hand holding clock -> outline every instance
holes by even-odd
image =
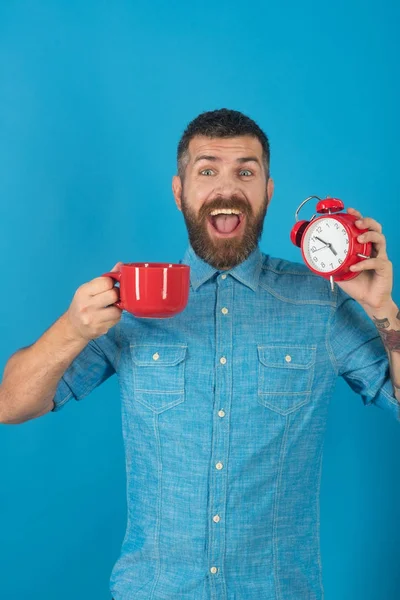
[[[360,212],[352,208],[343,213],[344,205],[340,199],[331,197],[323,199],[316,196],[310,196],[301,203],[296,212],[296,222],[291,231],[290,236],[292,243],[301,248],[304,261],[312,271],[330,280],[332,292],[335,283],[362,305],[366,311],[379,311],[382,307],[393,310],[393,302],[391,297],[393,282],[392,265],[386,254],[386,241],[380,224],[372,218],[363,218]],[[317,198],[316,213],[323,216],[314,215],[310,221],[298,220],[298,212],[312,198]],[[318,242],[323,243],[322,247],[316,248]]]
[[[356,264],[350,267],[350,271],[360,274],[357,278],[346,281],[337,281],[336,283],[348,294],[361,304],[367,312],[372,311],[376,314],[377,310],[383,310],[394,305],[392,298],[393,278],[392,262],[388,259],[386,251],[386,240],[382,232],[382,227],[376,220],[367,217],[363,218],[360,212],[352,208],[348,208],[346,212],[359,218],[354,224],[360,229],[368,229],[370,230],[358,236],[358,241],[363,243],[372,242],[372,248],[371,257]]]

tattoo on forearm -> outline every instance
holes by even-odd
[[[387,349],[394,352],[400,352],[400,330],[389,329],[390,324],[388,318],[381,319],[373,318],[376,326],[378,330],[384,344]],[[400,313],[399,311],[397,318],[399,318]]]
[[[387,318],[379,319],[375,317],[373,317],[373,318],[378,329],[385,329],[389,327],[389,321]]]
[[[377,328],[388,355],[391,379],[395,397],[400,401],[400,382],[395,380],[395,374],[393,366],[393,353],[400,353],[400,330],[389,329],[390,325],[389,319],[386,318],[380,319],[373,317],[374,322]],[[400,322],[400,310],[396,317]]]

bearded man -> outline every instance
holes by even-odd
[[[121,553],[112,572],[110,589],[114,600],[323,600],[319,532],[319,497],[323,443],[329,403],[337,377],[341,375],[365,403],[387,409],[399,420],[399,310],[392,298],[392,270],[380,224],[350,208],[349,212],[358,216],[357,227],[368,230],[359,241],[372,242],[373,255],[353,268],[360,276],[330,289],[329,283],[300,264],[263,254],[258,246],[274,186],[270,173],[270,150],[267,136],[253,120],[237,111],[222,109],[201,114],[188,125],[178,145],[178,171],[172,181],[173,195],[187,225],[189,244],[182,261],[190,267],[190,293],[186,309],[171,319],[140,319],[114,305],[120,295],[111,277],[98,277],[79,287],[67,312],[31,346],[21,349],[8,360],[0,390],[0,418],[3,423],[19,423],[62,408],[70,399],[81,400],[113,374],[118,376],[121,392],[123,434],[126,453],[128,518]]]

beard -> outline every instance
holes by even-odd
[[[225,198],[220,197],[201,207],[197,215],[189,205],[182,189],[182,201],[181,206],[187,229],[190,243],[193,249],[198,256],[217,270],[230,269],[244,261],[257,246],[262,234],[264,221],[268,205],[268,197],[266,192],[262,206],[255,215],[251,206],[241,198],[235,195]],[[245,227],[244,232],[236,237],[228,238],[212,238],[207,229],[208,216],[212,210],[223,208],[239,209],[245,217]]]

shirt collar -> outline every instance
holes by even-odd
[[[225,273],[230,275],[254,291],[256,291],[258,286],[263,260],[262,254],[258,245],[253,251],[246,260],[230,270],[224,271],[216,269],[207,263],[198,256],[193,249],[190,242],[185,254],[182,262],[190,266],[190,282],[195,291],[204,283],[210,279],[215,274]]]

